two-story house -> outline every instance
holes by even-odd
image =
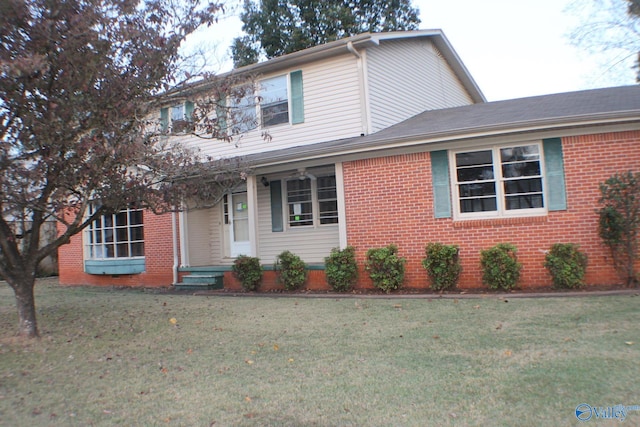
[[[524,265],[522,286],[547,286],[551,282],[542,265],[545,251],[554,243],[579,243],[591,260],[586,281],[596,284],[612,284],[618,281],[606,251],[598,240],[595,210],[599,183],[615,172],[638,168],[640,161],[640,87],[615,88],[488,103],[441,30],[364,34],[319,46],[233,71],[237,75],[258,76],[253,102],[240,105],[255,124],[232,143],[196,138],[182,131],[171,137],[196,146],[213,159],[241,157],[251,163],[253,172],[214,207],[158,216],[138,210],[111,216],[60,250],[60,281],[64,284],[106,284],[164,286],[186,280],[210,280],[218,273],[225,272],[225,287],[238,287],[228,270],[238,254],[257,256],[268,267],[284,249],[299,255],[310,265],[308,287],[323,288],[322,263],[333,247],[356,246],[360,265],[368,249],[394,243],[407,260],[406,287],[427,287],[427,278],[421,263],[427,242],[459,244],[463,263],[462,287],[480,287],[479,251],[502,241],[517,245]],[[179,128],[194,106],[188,97],[175,96],[159,114],[164,126]],[[274,287],[273,272],[266,272],[265,286]],[[131,247],[118,257],[118,244]],[[361,286],[371,286],[365,274],[361,274]]]

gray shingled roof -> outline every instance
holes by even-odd
[[[426,111],[395,125],[370,135],[326,142],[263,153],[250,157],[256,164],[292,161],[297,158],[338,155],[342,152],[369,150],[409,141],[441,142],[479,134],[503,134],[531,130],[539,130],[586,125],[591,124],[636,121],[640,122],[640,85],[636,85],[556,94],[477,104],[452,108]]]

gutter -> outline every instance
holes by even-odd
[[[177,241],[178,237],[177,235],[176,218],[176,213],[172,211],[171,215],[172,227],[172,238],[173,260],[173,264],[172,268],[173,276],[173,283],[174,285],[178,283],[178,272],[179,262],[178,245]]]

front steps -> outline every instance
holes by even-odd
[[[208,290],[223,289],[224,285],[223,280],[225,268],[186,268],[181,270],[190,273],[182,278],[181,282],[174,285],[176,290]]]

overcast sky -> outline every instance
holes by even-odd
[[[420,8],[421,29],[441,29],[489,101],[602,87],[635,84],[635,72],[632,68],[634,57],[620,64],[614,59],[599,57],[571,44],[570,35],[581,23],[578,10],[568,7],[571,0],[413,0],[413,6]],[[230,16],[198,35],[216,49],[218,59],[226,55],[231,40],[241,32],[241,23],[237,17]],[[230,9],[239,4],[239,0],[231,0],[228,4]]]

